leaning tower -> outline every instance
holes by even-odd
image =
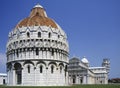
[[[106,58],[104,59],[103,60],[102,65],[104,68],[105,66],[108,74],[110,70],[110,60]]]
[[[7,54],[6,52],[7,58],[7,63],[8,85],[17,86],[15,85],[30,86],[63,86],[68,85],[68,73],[67,68],[68,62],[69,48],[66,34],[56,22],[47,16],[46,12],[42,6],[38,4],[33,7],[29,16],[24,19],[21,20],[16,26],[9,34],[9,38],[6,47],[7,45]]]

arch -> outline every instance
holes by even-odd
[[[48,38],[51,38],[51,33],[49,31],[48,36]]]
[[[36,63],[36,67],[38,64],[44,64],[46,67],[46,63],[43,61],[39,61]]]
[[[40,65],[40,73],[43,73],[43,65]]]
[[[19,57],[19,53],[17,48],[16,52],[16,56]]]
[[[64,64],[63,63],[59,63],[59,66],[63,66],[64,68]]]
[[[65,78],[66,76],[68,67],[69,66],[65,65]]]
[[[36,48],[36,52],[35,50],[37,56],[38,54],[39,56],[39,48]]]
[[[30,65],[27,66],[28,70],[28,73],[30,73]]]
[[[51,54],[53,57],[54,55],[54,49],[52,49]]]
[[[41,32],[38,32],[38,36],[40,39],[41,35]]]
[[[51,65],[51,73],[55,72],[54,71],[54,67],[55,66]]]
[[[30,35],[30,34],[31,33],[27,32],[27,36],[29,39]]]
[[[16,83],[19,84],[23,83],[22,82],[22,65],[20,63],[16,63],[14,64],[15,72],[15,78],[16,76],[15,80],[16,78]]]
[[[73,80],[73,84],[77,83],[76,82],[76,76],[74,75],[72,76]]]
[[[48,66],[52,64],[56,66],[57,66],[57,63],[55,62],[49,62]]]
[[[69,66],[65,65],[65,71],[67,71],[68,67]]]
[[[34,63],[32,61],[28,60],[24,62],[23,65],[24,66],[26,64],[32,64],[34,67]]]
[[[62,69],[63,69],[61,65],[60,67],[60,73],[62,73]]]
[[[7,71],[11,70],[12,68],[12,63],[7,63]]]
[[[19,63],[15,63],[14,66],[15,70],[22,69],[22,65]]]

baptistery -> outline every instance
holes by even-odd
[[[16,86],[18,85],[27,86],[63,86],[68,85],[68,72],[67,68],[69,59],[69,47],[66,34],[65,33],[57,23],[52,19],[48,17],[45,10],[41,5],[38,4],[33,7],[29,16],[21,20],[9,34],[8,36],[9,38],[6,46],[7,48],[6,54],[7,56],[7,71],[8,79],[7,77],[8,85]]]

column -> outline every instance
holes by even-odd
[[[16,85],[16,81],[15,72],[14,64],[12,64],[12,66],[13,78],[12,76],[13,85]]]
[[[58,61],[59,59],[59,52],[58,50],[57,55]]]
[[[51,51],[47,50],[47,59],[50,59],[50,52]]]
[[[27,49],[25,47],[25,59],[27,59]]]
[[[45,51],[45,59],[47,59],[47,48]]]
[[[61,51],[59,54],[59,59],[62,60],[61,55]]]
[[[31,49],[31,53],[30,56],[33,60],[33,55],[34,49]]]
[[[37,49],[33,48],[33,59],[35,59],[35,50]]]
[[[19,50],[19,59],[21,59],[21,50]]]
[[[24,49],[22,47],[22,53],[21,51],[22,57],[20,58],[24,58]]]
[[[40,48],[39,55],[39,59],[42,59],[42,50]]]
[[[83,84],[86,84],[86,76],[84,74],[83,79]]]
[[[17,84],[16,83],[15,74],[15,70],[13,70],[13,85]]]
[[[40,48],[38,48],[38,59],[40,59]]]
[[[23,70],[24,71],[23,69],[25,68],[22,66],[21,75],[22,75],[21,80],[21,85],[24,85],[24,79],[23,81],[24,74]]]
[[[18,57],[16,58],[20,59],[20,50],[18,48]]]
[[[46,51],[44,49],[43,51],[43,59],[45,59],[45,55]]]
[[[15,59],[13,60],[16,60],[16,49],[14,54],[15,56],[14,55]]]
[[[31,47],[29,50],[29,59],[31,59]]]
[[[56,57],[56,49],[54,52],[54,59],[58,59]]]
[[[56,60],[58,60],[58,51],[56,49]]]
[[[43,48],[42,51],[40,52],[42,52],[41,56],[43,60]]]
[[[80,84],[80,79],[78,74],[76,78],[77,79],[76,84]]]
[[[10,78],[9,80],[10,69],[7,68],[8,72],[7,73],[7,85],[11,84],[9,82]]]
[[[36,85],[36,78],[37,80],[36,75],[36,69],[34,69],[34,78],[35,76],[34,81],[34,85]]]

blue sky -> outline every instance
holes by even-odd
[[[74,56],[80,57],[81,60],[84,55],[90,61],[90,65],[93,66],[101,66],[101,65],[103,58],[109,58],[111,63],[110,76],[110,78],[116,77],[120,77],[120,68],[119,70],[120,64],[120,0],[0,0],[0,68],[0,72],[6,72],[5,65],[6,59],[5,55],[6,49],[6,45],[8,38],[8,34],[15,26],[20,20],[28,16],[33,6],[39,3],[44,7],[49,17],[55,20],[62,28],[66,33],[68,37],[69,44],[70,50],[70,58]]]

